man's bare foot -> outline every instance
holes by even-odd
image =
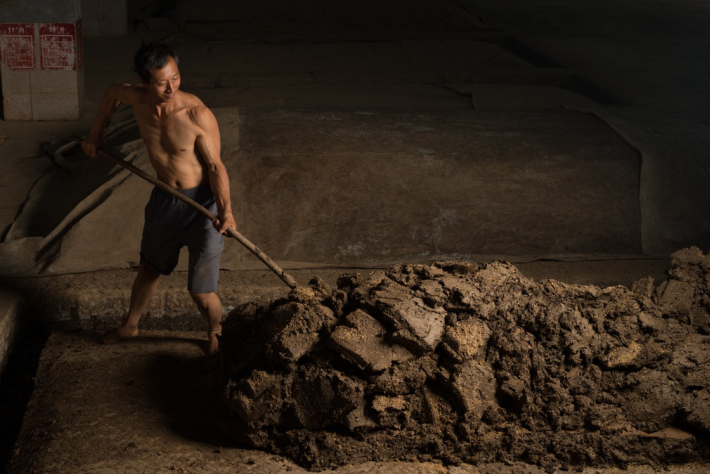
[[[107,333],[100,338],[100,342],[104,344],[113,344],[138,336],[138,331],[137,327],[131,327],[124,325],[116,329]]]
[[[215,356],[220,354],[219,341],[219,337],[221,337],[221,328],[217,330],[212,330],[208,332],[208,339],[207,356]]]

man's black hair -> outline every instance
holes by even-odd
[[[147,83],[151,80],[151,70],[155,68],[159,69],[165,66],[168,60],[168,57],[172,57],[176,64],[180,64],[177,55],[166,43],[152,42],[142,46],[136,53],[134,58],[135,70],[141,79]]]

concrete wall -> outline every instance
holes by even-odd
[[[0,10],[2,22],[19,21],[37,23],[69,22],[78,18],[82,18],[84,34],[87,37],[118,37],[126,35],[128,27],[128,20],[126,0],[76,0],[62,1],[42,0],[38,1],[16,0],[3,0],[0,4]]]
[[[84,78],[82,24],[80,12],[80,0],[73,0],[32,2],[32,8],[16,0],[0,3],[0,17],[4,20],[0,25],[0,78],[2,82],[4,120],[75,120],[81,117],[84,109]]]
[[[0,4],[0,17],[3,22],[51,23],[54,22],[71,22],[81,17],[81,3],[77,0],[37,0],[33,1],[21,0],[3,0]]]
[[[81,0],[82,21],[84,34],[85,37],[120,37],[125,36],[128,30],[128,22],[126,0]]]

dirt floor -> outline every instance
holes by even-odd
[[[108,348],[95,344],[96,333],[54,333],[48,342],[43,354],[37,378],[37,390],[28,409],[28,418],[8,473],[78,473],[171,472],[194,473],[245,472],[270,474],[308,472],[285,458],[231,443],[220,434],[212,417],[214,405],[218,360],[204,358],[202,333],[152,331],[144,333],[143,337],[119,346]],[[512,463],[483,466],[444,466],[440,463],[370,462],[327,471],[342,474],[369,473],[385,474],[504,473],[534,474],[546,472],[538,467]],[[673,466],[668,472],[699,473],[702,465]],[[630,474],[656,472],[647,467],[632,467],[624,471]],[[593,469],[586,472],[601,474],[623,472],[617,469]]]

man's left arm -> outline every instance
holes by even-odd
[[[229,180],[226,168],[223,163],[220,156],[221,151],[219,127],[213,114],[206,106],[202,105],[193,110],[193,118],[199,129],[196,141],[196,145],[200,154],[206,165],[208,173],[209,183],[216,200],[218,211],[218,218],[214,223],[219,232],[224,234],[229,226],[237,228],[232,211]]]

